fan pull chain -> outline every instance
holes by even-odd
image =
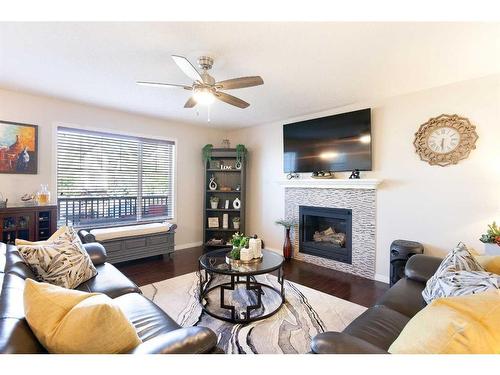
[[[210,105],[208,105],[207,108],[207,122],[211,123],[209,122],[211,121],[210,119]]]

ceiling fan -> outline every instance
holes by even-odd
[[[193,82],[191,86],[187,85],[156,82],[138,81],[136,84],[166,87],[176,87],[185,89],[193,92],[193,94],[187,101],[184,106],[186,108],[192,108],[198,104],[207,105],[211,104],[217,99],[229,104],[243,109],[248,107],[250,104],[241,99],[223,92],[225,90],[229,90],[256,86],[264,84],[263,79],[259,76],[252,76],[235,78],[217,82],[208,72],[212,68],[214,60],[210,57],[206,56],[202,56],[198,58],[198,63],[201,73],[183,56],[172,55],[173,60],[177,65]]]

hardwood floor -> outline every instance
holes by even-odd
[[[333,270],[319,266],[292,259],[285,264],[285,278],[294,282],[367,307],[372,306],[379,297],[390,288],[388,284]],[[173,255],[171,260],[167,260],[160,257],[156,257],[123,263],[116,265],[123,273],[140,286],[178,276],[198,270],[198,259],[202,253],[202,247],[193,248],[176,251]]]

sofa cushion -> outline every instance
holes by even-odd
[[[135,327],[137,333],[142,341],[146,341],[165,333],[181,328],[181,327],[162,310],[147,298],[142,295],[135,293],[130,293],[116,298],[114,301],[120,308],[128,319]]]
[[[23,245],[18,247],[18,251],[36,275],[38,280],[59,286],[72,289],[96,275],[97,272],[74,229],[70,227],[62,227],[59,231],[57,236],[52,236],[45,244],[31,245]]]
[[[98,242],[106,241],[118,238],[131,237],[136,236],[140,236],[157,233],[168,232],[171,228],[173,224],[167,223],[152,223],[148,224],[142,224],[129,226],[115,227],[106,228],[98,229],[92,229],[90,232]]]
[[[473,272],[483,272],[485,271],[463,243],[459,243],[442,261],[434,275],[427,281],[426,286],[422,294],[425,301],[429,303],[436,298],[484,291],[488,287],[484,288],[480,284],[478,288],[475,286],[475,282],[472,281],[474,274],[465,274],[457,274],[462,271]],[[475,276],[481,278],[480,274]],[[463,288],[465,284],[468,288]]]
[[[24,302],[26,318],[32,330],[37,338],[50,353],[71,354],[103,354],[126,353],[133,349],[141,343],[133,326],[112,299],[100,293],[88,293],[68,289],[45,283],[39,283],[33,280],[27,280],[24,292]]]
[[[343,332],[363,340],[386,351],[396,339],[410,319],[410,318],[396,311],[390,309],[382,305],[378,305],[367,310],[352,322]]]
[[[115,298],[127,293],[141,293],[140,289],[129,279],[112,265],[108,263],[96,265],[97,275],[85,282],[79,285],[76,289],[81,291],[99,293],[105,294],[111,298]]]
[[[400,280],[395,284],[377,301],[376,305],[383,305],[404,315],[411,318],[426,305],[426,304],[422,296],[422,292],[425,286],[424,283],[415,281],[411,279],[405,278]]]
[[[488,272],[500,275],[500,255],[495,256],[483,255],[477,255],[479,256],[474,256],[475,258],[482,267]]]
[[[398,338],[389,348],[389,352],[401,354],[500,354],[500,290],[492,290],[479,294],[435,299],[432,303],[417,314],[406,326]]]

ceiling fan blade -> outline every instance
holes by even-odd
[[[250,76],[248,77],[243,77],[226,80],[216,83],[217,86],[221,86],[221,89],[227,90],[234,89],[257,86],[264,83],[263,79],[259,76]]]
[[[135,82],[140,85],[152,86],[169,87],[174,87],[183,88],[186,90],[192,90],[192,87],[190,86],[176,84],[162,83],[158,82],[140,81]]]
[[[217,92],[214,94],[216,98],[224,102],[229,104],[243,109],[248,107],[250,104],[234,96],[221,92]]]
[[[172,55],[172,57],[174,61],[183,72],[190,78],[194,81],[198,81],[203,82],[203,80],[200,74],[195,68],[185,57],[176,55]]]
[[[193,97],[190,97],[187,101],[184,106],[184,108],[193,108],[197,103]]]

